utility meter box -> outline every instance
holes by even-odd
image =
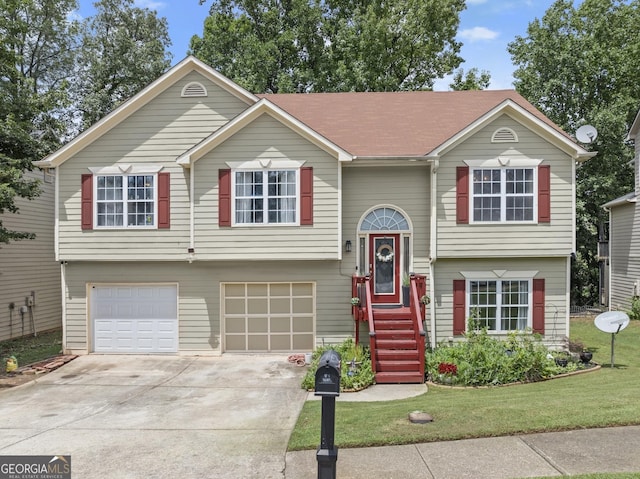
[[[315,396],[335,397],[340,395],[341,364],[341,356],[334,350],[329,350],[322,354],[315,376]]]

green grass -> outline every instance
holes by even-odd
[[[2,360],[2,368],[0,372],[5,372],[6,357],[15,356],[18,362],[19,367],[47,359],[57,355],[61,352],[62,345],[61,338],[61,330],[55,330],[39,333],[36,337],[29,336],[0,342],[0,360]]]
[[[536,383],[490,388],[469,388],[463,389],[431,386],[428,393],[414,398],[384,402],[336,402],[335,442],[338,447],[363,447],[509,435],[513,434],[625,425],[640,424],[640,410],[636,404],[640,395],[640,322],[634,321],[617,336],[615,347],[615,368],[610,367],[610,335],[599,331],[593,324],[593,318],[571,319],[571,339],[581,341],[594,352],[593,361],[603,364],[601,370]],[[304,406],[290,440],[289,450],[316,449],[320,436],[321,401],[307,401]],[[417,410],[425,411],[433,416],[435,422],[428,424],[410,424],[407,418],[409,413]]]
[[[570,479],[636,479],[640,478],[640,473],[596,473],[594,474],[583,474],[579,475],[563,476]],[[535,479],[542,479],[554,477],[556,478],[559,476],[544,476],[546,477],[532,478]]]

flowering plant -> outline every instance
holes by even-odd
[[[438,365],[438,373],[444,375],[449,375],[453,376],[457,374],[457,368],[456,364],[443,362]]]
[[[351,300],[351,304],[354,306],[358,306],[360,303],[360,299],[357,297],[352,297]]]

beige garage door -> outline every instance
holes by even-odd
[[[228,283],[222,285],[224,341],[224,350],[230,352],[237,351],[267,352],[289,351],[310,351],[314,348],[315,290],[313,283]]]

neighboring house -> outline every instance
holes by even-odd
[[[91,128],[36,165],[57,170],[56,257],[63,266],[65,349],[75,353],[170,353],[193,354],[272,351],[309,351],[317,345],[337,342],[355,333],[351,314],[352,276],[371,273],[372,303],[389,307],[399,303],[400,278],[408,271],[422,276],[432,300],[427,309],[427,330],[432,344],[462,335],[469,314],[476,311],[492,333],[531,329],[542,333],[547,343],[558,345],[569,330],[569,260],[575,249],[575,164],[592,156],[514,91],[359,93],[268,95],[255,96],[190,56]]]
[[[62,302],[60,268],[54,257],[54,185],[53,170],[43,172],[37,170],[24,173],[27,177],[41,180],[42,194],[32,200],[16,198],[16,204],[20,210],[18,214],[8,213],[2,214],[2,223],[8,229],[36,233],[36,238],[32,240],[13,241],[8,244],[0,244],[0,340],[15,338],[61,327],[62,314],[61,309]]]
[[[606,286],[609,309],[614,310],[629,310],[631,305],[631,299],[635,296],[640,296],[640,205],[636,202],[640,191],[640,175],[639,171],[640,157],[640,142],[636,139],[640,129],[640,111],[634,120],[626,139],[635,143],[634,169],[635,173],[635,187],[634,191],[605,204],[603,208],[609,212],[608,243],[608,254],[601,261],[601,275],[607,279]]]

